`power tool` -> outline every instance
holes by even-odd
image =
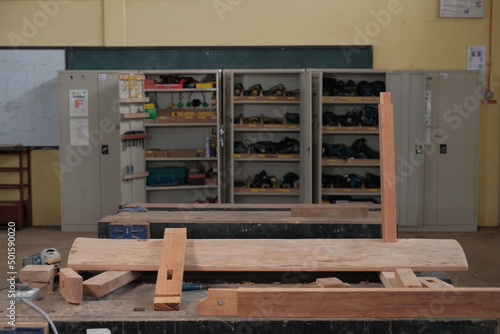
[[[59,270],[62,259],[61,254],[54,248],[48,248],[39,253],[34,254],[27,256],[23,259],[23,267],[30,265],[55,265],[57,271]]]

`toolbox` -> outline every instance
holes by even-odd
[[[205,173],[202,173],[198,174],[189,174],[189,184],[192,185],[205,185]]]
[[[149,174],[147,178],[147,186],[174,186],[186,184],[187,180],[187,171],[185,167],[163,167],[161,168],[149,168],[148,170]]]

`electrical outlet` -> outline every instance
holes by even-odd
[[[471,70],[477,70],[486,71],[486,46],[469,46],[468,49],[468,69]]]

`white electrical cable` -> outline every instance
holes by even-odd
[[[53,322],[50,318],[46,312],[45,312],[40,308],[29,301],[23,298],[21,300],[36,310],[44,316],[49,323],[54,333],[54,334],[58,334],[58,332]]]

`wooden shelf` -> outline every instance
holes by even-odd
[[[254,131],[258,132],[260,131],[283,132],[300,132],[300,125],[298,124],[241,124],[234,124],[234,131],[239,131],[250,132]]]
[[[136,113],[120,114],[120,118],[123,120],[132,119],[141,119],[149,117],[149,113],[145,113],[147,112],[143,113]]]
[[[322,133],[325,134],[378,134],[379,130],[378,126],[371,127],[359,126],[352,127],[336,126],[323,126],[322,129]]]
[[[162,116],[158,116],[154,119],[149,119],[145,120],[146,127],[154,124],[167,124],[166,127],[169,124],[172,124],[172,126],[208,126],[217,124],[217,116],[196,116],[180,117]]]
[[[381,194],[381,189],[377,188],[322,188],[321,192],[323,196],[324,195],[375,195],[380,196]]]
[[[139,98],[120,98],[119,101],[121,103],[147,103],[151,100],[147,97],[141,97]]]
[[[167,157],[165,158],[146,158],[146,161],[150,162],[155,161],[216,161],[218,157]]]
[[[296,196],[300,195],[300,190],[296,188],[276,188],[278,189],[270,188],[234,188],[234,195],[251,195],[274,196]]]
[[[254,161],[258,162],[259,161],[299,161],[300,159],[300,154],[234,154],[234,157],[235,161]]]
[[[357,104],[362,103],[379,104],[380,102],[380,97],[370,96],[324,96],[322,99],[323,103],[345,103],[350,104],[352,103]]]
[[[346,160],[338,159],[332,158],[334,159],[322,159],[322,166],[380,166],[380,160],[378,159],[352,159]]]
[[[235,105],[237,103],[260,103],[281,104],[285,104],[296,103],[296,104],[300,103],[300,97],[288,97],[284,96],[284,97],[262,96],[235,96],[233,100],[234,100]]]
[[[148,191],[152,191],[171,190],[185,190],[204,189],[215,188],[219,187],[216,185],[179,185],[179,186],[151,187],[146,187],[147,192]]]
[[[211,123],[213,122],[207,123],[196,123],[192,122],[194,123],[146,123],[145,126],[148,127],[208,127],[217,126],[217,123]]]
[[[149,174],[150,173],[146,171],[144,172],[140,172],[132,174],[123,174],[122,176],[122,180],[129,180],[134,179],[147,177]]]

